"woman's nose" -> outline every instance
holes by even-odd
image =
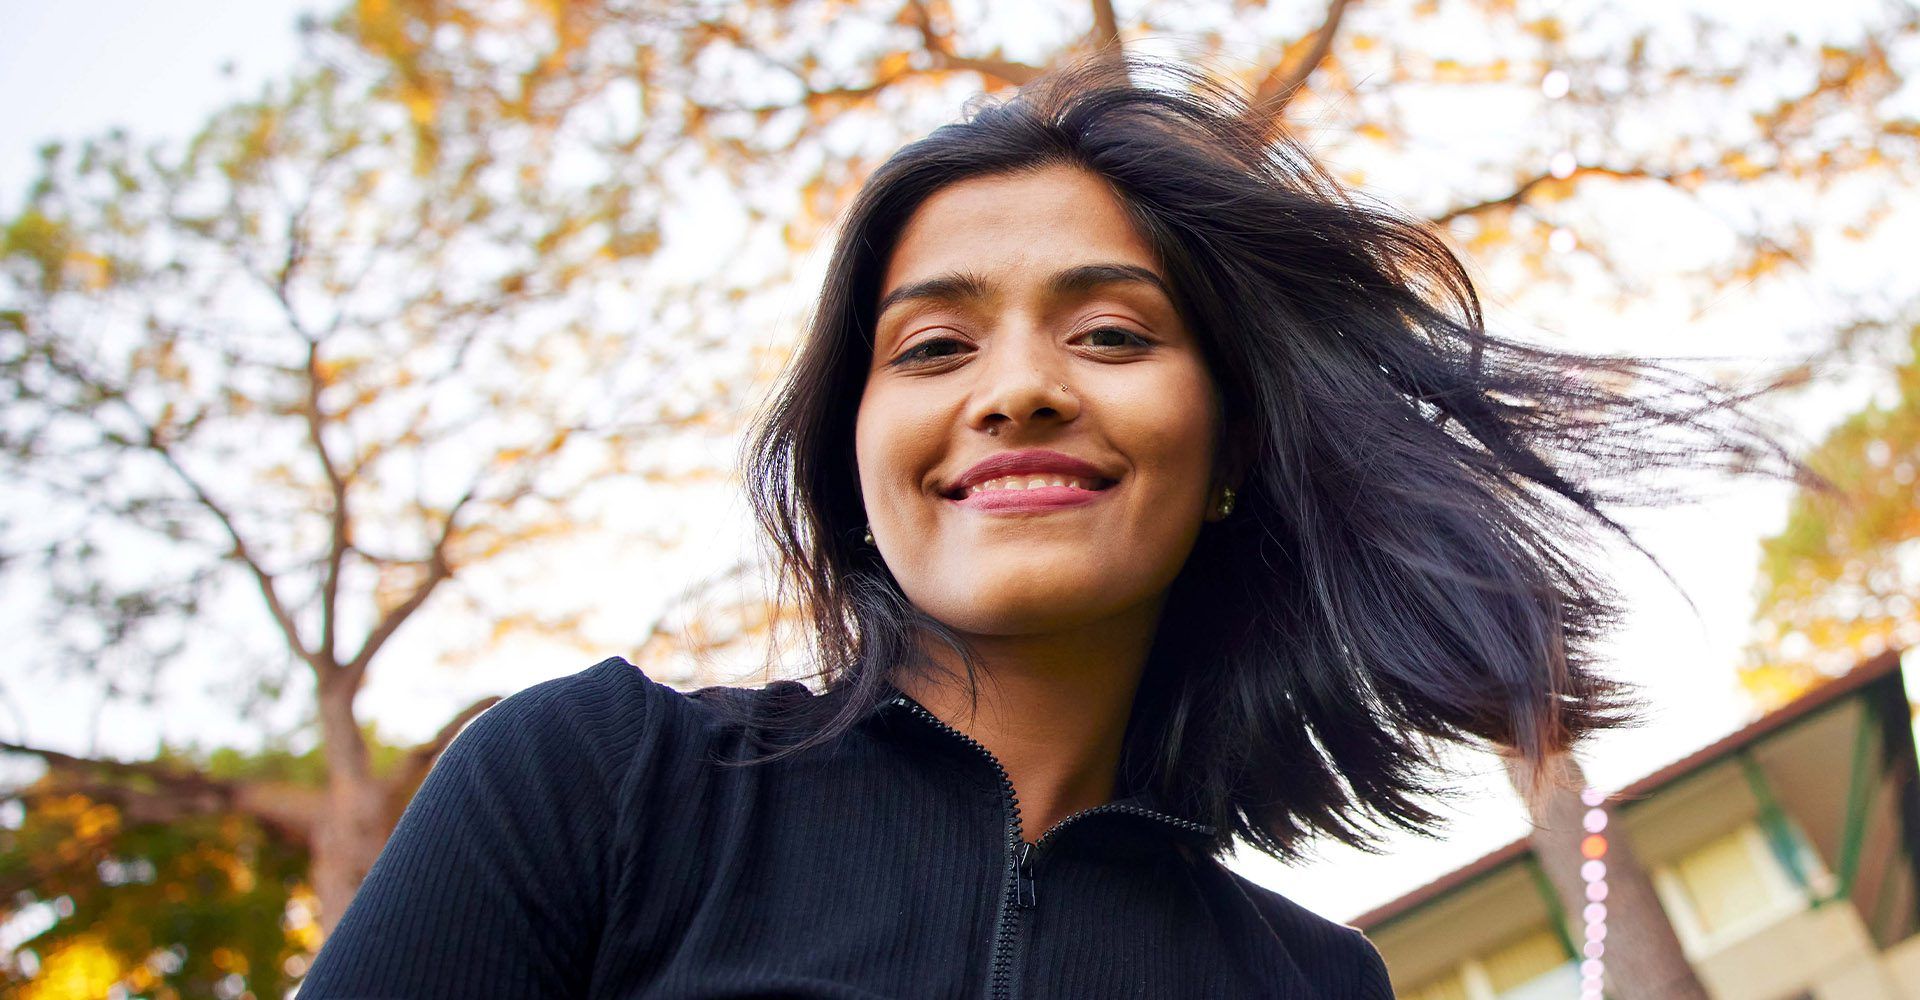
[[[1050,331],[1033,326],[1006,329],[990,340],[973,366],[978,380],[968,424],[996,435],[1008,424],[1021,426],[1044,421],[1066,422],[1076,418],[1081,404],[1069,384],[1068,366]]]

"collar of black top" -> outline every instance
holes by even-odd
[[[972,762],[984,777],[1000,777],[989,773],[998,766],[987,751],[891,684],[883,682],[883,696],[860,720],[861,728],[884,738],[913,739],[916,744]],[[1158,843],[1172,842],[1198,847],[1213,841],[1216,827],[1176,811],[1150,787],[1143,787],[1098,808],[1098,816],[1083,817],[1076,825],[1114,830],[1131,829]],[[759,711],[782,717],[808,717],[820,723],[838,713],[851,695],[851,687],[842,685],[817,694],[803,684],[791,679],[772,682],[759,694]],[[741,693],[739,689],[720,689],[732,694]]]
[[[1199,845],[1210,841],[1215,833],[1215,826],[1176,813],[1151,787],[1144,787],[1087,812],[1097,814],[1103,825],[1142,827],[1153,834],[1180,843]],[[911,697],[888,685],[887,695],[866,717],[867,721],[888,718],[906,720],[905,726],[884,725],[877,728],[883,732],[914,731],[930,736],[934,745],[945,745],[989,768],[998,769],[997,763],[986,749],[939,718]],[[1079,819],[1079,824],[1094,819],[1093,814]]]

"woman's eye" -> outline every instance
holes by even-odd
[[[1133,331],[1118,326],[1108,326],[1094,329],[1083,335],[1090,339],[1105,337],[1118,338],[1102,342],[1096,342],[1094,346],[1111,347],[1125,347],[1150,346],[1150,341]]]
[[[941,337],[927,339],[899,355],[891,364],[904,364],[950,356],[950,352],[942,349],[943,347],[956,348],[964,346],[961,341],[954,338]]]

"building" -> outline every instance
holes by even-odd
[[[1625,837],[1646,867],[1688,956],[1709,992],[1719,1000],[1920,1000],[1920,804],[1912,716],[1898,651],[1889,651],[1705,748],[1626,787],[1607,800],[1610,836]],[[1380,948],[1402,1000],[1570,1000],[1581,995],[1576,944],[1586,941],[1581,917],[1565,913],[1523,838],[1353,920]]]

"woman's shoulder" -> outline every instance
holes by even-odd
[[[582,995],[608,893],[632,846],[626,794],[636,777],[673,769],[685,729],[675,721],[697,710],[691,700],[618,657],[580,671],[533,684],[494,703],[452,738],[413,797],[310,973],[301,993],[317,997],[380,996]]]
[[[636,734],[657,723],[662,713],[669,711],[677,694],[620,657],[611,657],[574,673],[540,681],[506,696],[479,715],[455,743],[501,739],[523,739],[535,733],[592,745],[629,745]]]
[[[661,681],[620,656],[613,656],[574,673],[539,682],[507,696],[480,715],[462,736],[470,741],[502,737],[517,742],[534,732],[573,742],[581,749],[618,755],[665,741],[696,741],[704,734],[733,727],[758,714],[812,700],[813,694],[801,683],[783,679],[758,688],[717,684],[682,690]]]
[[[1392,996],[1385,963],[1374,944],[1358,929],[1317,914],[1279,892],[1262,886],[1228,869],[1228,875],[1254,905],[1311,981],[1324,984],[1345,983],[1353,988],[1338,995],[1366,998]]]

